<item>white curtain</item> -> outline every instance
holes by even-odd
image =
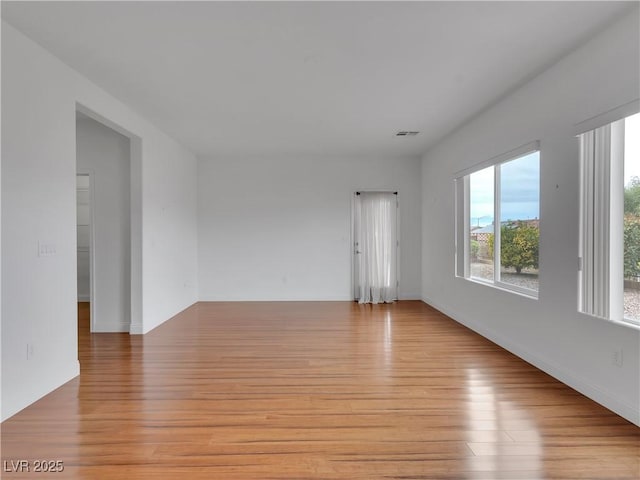
[[[623,253],[623,197],[621,191],[624,180],[623,172],[624,158],[624,119],[598,128],[580,135],[581,176],[580,269],[580,311],[602,318],[623,318],[624,292],[622,263]]]
[[[359,303],[390,303],[397,299],[397,195],[389,192],[361,192],[356,198],[356,253],[357,257],[356,268],[357,281],[356,294]]]
[[[609,313],[609,301],[607,288],[598,288],[608,285],[609,276],[608,259],[606,254],[609,250],[608,246],[609,180],[610,124],[595,130],[584,133],[580,138],[582,170],[582,185],[581,256],[581,312],[607,318]]]

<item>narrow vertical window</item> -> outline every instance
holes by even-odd
[[[499,166],[500,190],[500,201],[499,206],[500,216],[500,273],[499,280],[505,283],[537,291],[539,284],[538,278],[539,256],[539,188],[540,181],[539,168],[539,152],[534,152],[518,159],[504,163]]]
[[[492,281],[494,277],[494,250],[491,241],[493,234],[494,202],[494,167],[492,166],[469,175],[469,204],[470,218],[469,233],[469,243],[470,277]]]

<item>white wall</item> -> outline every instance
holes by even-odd
[[[94,249],[90,252],[94,259],[93,286],[93,295],[91,308],[93,332],[128,332],[130,328],[131,312],[131,248],[130,215],[130,142],[128,138],[90,118],[79,117],[77,124],[76,149],[78,173],[89,173],[91,177],[92,228]]]
[[[132,224],[140,228],[133,236],[141,242],[140,252],[132,251],[132,258],[140,257],[140,265],[133,268],[136,280],[134,287],[143,291],[139,305],[132,304],[132,331],[140,333],[148,331],[195,302],[197,298],[196,160],[193,154],[3,21],[2,28],[2,380],[2,419],[5,419],[78,374],[77,350],[75,177],[76,173],[76,102],[116,124],[135,138],[132,142],[132,184],[137,186],[132,202],[134,215]],[[56,255],[38,256],[38,241],[56,248]],[[33,355],[27,360],[27,344],[33,345]]]
[[[219,160],[207,159],[199,161],[199,274],[200,300],[352,300],[351,275],[351,202],[354,191],[370,189],[395,190],[399,191],[401,232],[400,298],[420,298],[420,158],[361,159],[345,158],[255,158],[250,159]]]
[[[638,16],[637,11],[625,18],[441,142],[423,156],[423,271],[422,291],[424,300],[637,424],[640,420],[640,331],[593,318],[577,313],[577,276],[579,200],[579,143],[574,136],[575,124],[637,98],[640,94]],[[533,300],[454,277],[454,204],[453,173],[534,140],[541,140],[541,219],[539,300]],[[622,368],[612,365],[613,350],[624,349],[624,364]]]
[[[193,154],[4,22],[2,26],[2,312],[2,420],[7,418],[77,374],[75,227],[75,118],[77,103],[118,125],[132,140],[132,214],[133,240],[140,241],[140,252],[132,251],[133,289],[143,292],[139,306],[132,302],[133,332],[145,333],[197,300],[199,291],[201,300],[350,299],[350,205],[352,192],[359,189],[392,189],[400,191],[402,233],[401,296],[408,299],[422,293],[422,298],[628,418],[638,422],[640,349],[637,331],[576,313],[576,255],[578,216],[578,146],[572,135],[573,124],[638,97],[638,20],[630,17],[522,88],[443,141],[420,161],[409,159],[260,159],[195,161]],[[453,172],[535,139],[542,140],[541,273],[540,299],[536,301],[470,283],[453,277]],[[624,348],[624,367],[613,367],[610,356],[613,349]],[[56,248],[56,255],[38,257],[38,241]],[[35,347],[27,360],[27,344]]]

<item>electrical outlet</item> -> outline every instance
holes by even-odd
[[[26,347],[26,356],[27,360],[29,360],[33,358],[34,354],[34,345],[28,343]]]
[[[624,357],[623,356],[623,351],[622,349],[618,349],[613,352],[612,358],[612,362],[614,366],[621,367],[623,366]]]

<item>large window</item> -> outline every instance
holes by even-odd
[[[463,277],[537,297],[538,288],[539,248],[539,226],[540,159],[537,142],[495,159],[487,166],[483,165],[469,172],[464,172],[456,180],[457,219],[456,248],[457,274]]]
[[[598,317],[640,325],[640,113],[584,133],[580,135],[581,155],[581,212],[580,247],[580,311]]]

